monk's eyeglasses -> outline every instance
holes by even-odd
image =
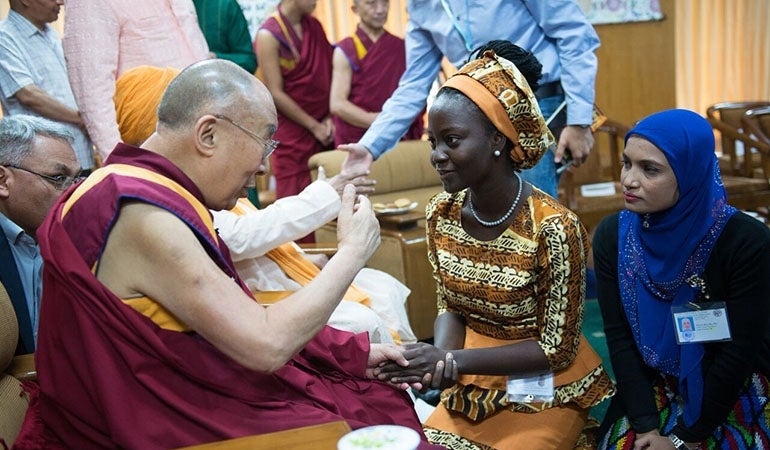
[[[249,130],[225,115],[217,113],[212,115],[218,119],[225,120],[240,130],[259,143],[265,148],[262,157],[262,162],[265,163],[269,157],[279,144],[279,142],[272,139],[266,140]]]
[[[67,189],[75,183],[81,181],[86,178],[86,177],[82,171],[73,177],[60,174],[51,176],[42,174],[26,168],[14,165],[3,164],[4,167],[19,170],[38,176],[52,185],[56,190],[63,191]]]

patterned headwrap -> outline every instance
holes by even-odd
[[[702,402],[703,382],[700,364],[704,353],[703,345],[698,343],[678,346],[670,308],[696,300],[701,288],[687,281],[692,277],[701,277],[716,242],[730,217],[737,211],[728,204],[716,157],[714,136],[710,124],[696,112],[680,109],[673,109],[649,115],[626,134],[626,141],[631,137],[640,137],[651,143],[664,154],[676,177],[679,194],[676,204],[667,210],[649,214],[648,227],[642,226],[643,216],[626,210],[621,212],[619,220],[619,246],[618,271],[621,300],[640,353],[648,365],[679,379],[680,393],[685,401],[683,414],[685,425],[690,426],[699,418]]]
[[[510,155],[517,168],[526,169],[535,166],[547,149],[555,144],[555,139],[546,125],[535,96],[524,77],[512,62],[498,56],[491,50],[486,50],[482,57],[467,63],[442,86],[442,88],[453,88],[461,92],[477,105],[496,128],[513,143]]]
[[[180,71],[172,67],[162,68],[147,66],[138,66],[125,72],[117,81],[113,98],[116,110],[116,118],[122,141],[132,145],[141,145],[155,130],[157,119],[157,107],[166,88]]]

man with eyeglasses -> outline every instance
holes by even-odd
[[[78,180],[80,167],[71,144],[73,139],[66,128],[60,124],[41,118],[24,115],[14,115],[0,119],[0,230],[0,281],[8,293],[14,308],[19,326],[19,341],[15,354],[34,353],[37,338],[39,313],[42,293],[42,260],[36,236],[36,231],[53,204],[65,190]]]
[[[373,370],[386,359],[406,364],[399,348],[391,344],[370,344],[366,334],[353,334],[324,326],[355,275],[379,245],[379,227],[368,198],[356,196],[354,186],[346,185],[338,220],[338,250],[311,283],[268,308],[256,302],[236,271],[227,248],[217,234],[209,210],[232,209],[263,166],[278,119],[270,93],[258,79],[227,60],[209,60],[186,67],[169,85],[160,101],[156,131],[139,147],[119,143],[102,166],[58,201],[39,231],[46,289],[36,361],[41,395],[29,417],[42,417],[43,423],[28,419],[24,426],[47,428],[28,434],[57,440],[64,448],[122,448],[165,449],[342,420],[354,428],[386,423],[408,426],[425,436],[404,385],[395,386],[374,380]],[[423,441],[421,449],[435,448]]]

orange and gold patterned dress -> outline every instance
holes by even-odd
[[[467,191],[437,194],[427,207],[428,255],[437,284],[438,313],[451,312],[462,316],[466,323],[465,348],[502,346],[524,340],[536,340],[544,352],[554,377],[554,398],[552,402],[524,403],[509,401],[506,395],[507,377],[463,374],[456,385],[443,392],[441,404],[425,424],[436,429],[431,436],[432,442],[450,444],[451,435],[442,432],[455,433],[492,448],[572,448],[587,418],[588,409],[614,394],[614,385],[602,365],[601,360],[581,334],[585,295],[585,265],[588,249],[587,233],[575,214],[538,189],[534,188],[525,205],[517,212],[510,227],[494,240],[481,241],[470,236],[462,227],[461,214]]]

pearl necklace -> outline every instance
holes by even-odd
[[[519,173],[513,172],[518,181],[518,186],[519,188],[515,199],[513,203],[509,209],[501,218],[494,221],[487,221],[483,220],[478,216],[476,211],[473,205],[473,202],[469,191],[469,206],[472,214],[476,221],[477,221],[482,225],[486,227],[494,227],[499,225],[505,222],[509,218],[516,208],[519,202],[523,188],[521,179],[518,174]]]

